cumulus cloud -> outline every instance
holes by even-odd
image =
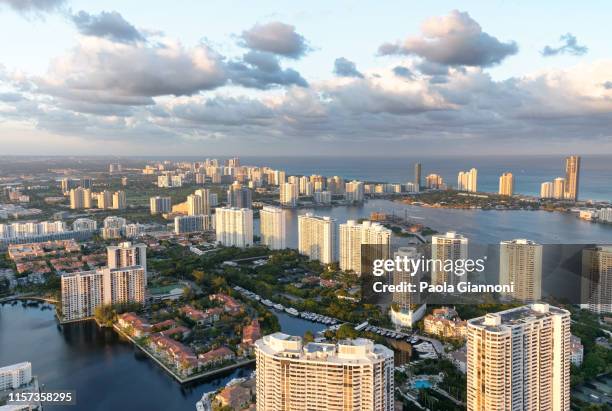
[[[241,60],[236,60],[230,61],[227,65],[228,75],[232,82],[249,88],[266,89],[275,86],[280,86],[295,85],[303,87],[308,87],[307,81],[295,70],[290,68],[282,69],[277,56],[271,53],[255,51],[250,51],[243,56]]]
[[[466,12],[461,12],[454,9],[449,15],[427,19],[421,26],[422,35],[408,38],[402,42],[384,43],[379,48],[379,55],[417,55],[430,62],[452,66],[473,66],[488,67],[498,64],[507,57],[518,52],[518,45],[514,42],[502,42],[495,37],[483,31],[480,25]]]
[[[0,0],[0,5],[5,5],[22,14],[27,15],[40,15],[44,13],[54,12],[60,10],[65,4],[66,0]]]
[[[115,11],[108,12],[104,11],[97,15],[90,14],[84,11],[81,11],[71,17],[79,32],[84,35],[106,38],[113,41],[124,42],[144,41],[144,36],[131,24],[122,17],[122,15]]]
[[[52,61],[48,72],[45,76],[33,79],[33,83],[44,93],[68,99],[110,104],[144,105],[153,103],[152,97],[167,95],[190,95],[203,90],[210,90],[225,84],[226,76],[220,56],[203,43],[191,48],[186,48],[179,42],[166,39],[155,45],[118,43],[95,37],[87,37],[80,40],[79,44],[67,54],[57,58]]]
[[[334,73],[339,76],[344,77],[355,77],[364,78],[363,74],[357,70],[355,63],[343,57],[335,59],[334,66]]]
[[[301,57],[307,52],[309,48],[305,38],[296,32],[294,26],[280,22],[275,21],[263,24],[257,24],[250,29],[242,32],[241,37],[241,45],[254,50],[272,53],[285,57],[296,59]]]
[[[561,35],[559,41],[563,44],[558,47],[545,46],[541,51],[542,56],[547,57],[565,54],[577,56],[581,56],[587,53],[589,49],[585,46],[578,45],[577,39],[574,35],[570,33],[565,33],[567,34]]]

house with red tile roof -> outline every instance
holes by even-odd
[[[198,358],[201,365],[208,366],[220,363],[226,361],[231,360],[236,357],[233,351],[226,347],[222,347],[215,349],[199,355]]]

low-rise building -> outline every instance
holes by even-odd
[[[429,334],[447,338],[465,338],[467,333],[467,322],[460,319],[457,313],[454,309],[447,307],[443,307],[438,309],[434,309],[432,313],[424,318],[424,332]]]

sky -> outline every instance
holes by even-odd
[[[374,156],[496,154],[612,154],[612,61],[608,40],[612,33],[607,20],[612,10],[610,1],[592,1],[587,8],[575,1],[434,1],[323,2],[238,1],[210,2],[183,0],[174,4],[164,1],[0,0],[0,154],[201,155],[370,155]]]

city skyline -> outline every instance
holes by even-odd
[[[311,3],[308,8],[264,3],[251,13],[235,13],[225,5],[189,4],[190,13],[179,12],[170,20],[166,7],[112,2],[100,10],[81,0],[46,0],[22,5],[5,0],[0,1],[0,24],[13,34],[0,41],[4,51],[0,66],[0,111],[3,152],[9,154],[112,154],[181,155],[197,153],[231,154],[237,146],[251,155],[288,155],[315,151],[343,155],[385,155],[404,145],[407,153],[415,144],[423,154],[558,153],[572,151],[585,154],[612,152],[609,128],[612,90],[611,61],[599,30],[609,5],[601,2],[601,13],[584,10],[575,5],[544,2],[531,6],[526,14],[499,2],[486,5],[467,2],[459,11],[451,1],[387,13],[384,19],[372,18],[376,10],[367,5]],[[539,16],[553,12],[554,16],[544,34]],[[512,23],[521,18],[521,31]]]

